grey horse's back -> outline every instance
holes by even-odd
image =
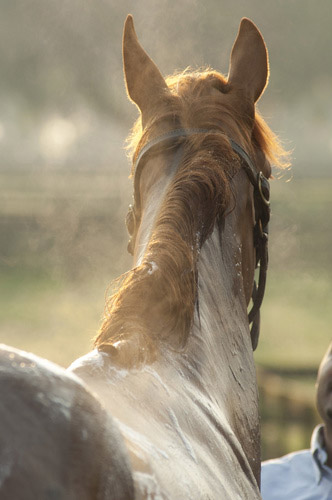
[[[128,457],[121,437],[114,422],[99,402],[78,379],[59,367],[37,357],[2,345],[0,351],[0,500],[72,500],[105,499],[127,500],[134,498],[132,478]]]

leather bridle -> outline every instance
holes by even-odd
[[[264,176],[262,172],[257,170],[250,157],[242,147],[231,139],[228,139],[233,150],[240,158],[243,166],[254,189],[254,203],[255,215],[254,238],[254,245],[256,252],[256,268],[259,268],[258,287],[255,280],[253,285],[252,300],[253,304],[248,316],[252,346],[254,351],[258,344],[260,324],[260,309],[264,296],[268,263],[268,225],[270,217],[270,188],[268,179]],[[135,206],[130,205],[126,221],[128,230],[131,236],[135,233],[139,223],[141,208],[141,203],[139,193],[139,180],[143,164],[142,159],[152,148],[170,140],[200,134],[218,134],[227,137],[223,132],[217,129],[197,129],[176,129],[156,137],[147,143],[140,151],[135,161],[133,170],[134,180],[134,198]],[[181,160],[184,146],[182,144],[173,157],[173,165],[176,169]],[[128,251],[133,254],[133,243],[131,240],[128,245]]]

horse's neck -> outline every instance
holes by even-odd
[[[245,356],[249,353],[248,357],[252,360],[250,337],[247,316],[247,311],[242,272],[242,247],[241,242],[235,231],[231,214],[226,219],[222,231],[216,226],[211,236],[204,244],[200,254],[198,266],[198,296],[193,333],[194,337],[198,336],[195,342],[200,341],[202,345],[198,352],[207,357],[211,356],[216,360],[227,360]]]
[[[241,268],[241,244],[233,230],[232,217],[228,217],[221,235],[217,227],[202,249],[199,264],[199,292],[194,324],[191,336],[189,337],[186,357],[188,365],[196,377],[197,383],[208,396],[213,399],[225,414],[230,425],[242,446],[254,472],[258,470],[259,454],[258,404],[256,379],[247,316],[247,312]]]

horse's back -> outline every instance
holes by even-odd
[[[37,357],[2,345],[0,351],[0,499],[5,500],[43,500],[78,499],[82,500],[95,499],[133,499],[133,488],[130,468],[125,449],[120,434],[110,417],[98,401],[75,376],[70,374],[61,368]]]

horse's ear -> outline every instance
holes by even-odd
[[[251,101],[256,102],[262,94],[267,83],[269,70],[267,49],[261,34],[253,22],[246,18],[243,18],[240,25],[238,34],[232,49],[230,60],[230,64],[228,80],[229,84],[235,88],[241,89],[245,91],[246,95]]]
[[[123,39],[123,57],[125,80],[128,94],[130,98],[139,108],[143,115],[149,112],[151,108],[162,95],[169,91],[166,83],[158,68],[139,43],[135,30],[132,16],[128,15],[125,21]]]

